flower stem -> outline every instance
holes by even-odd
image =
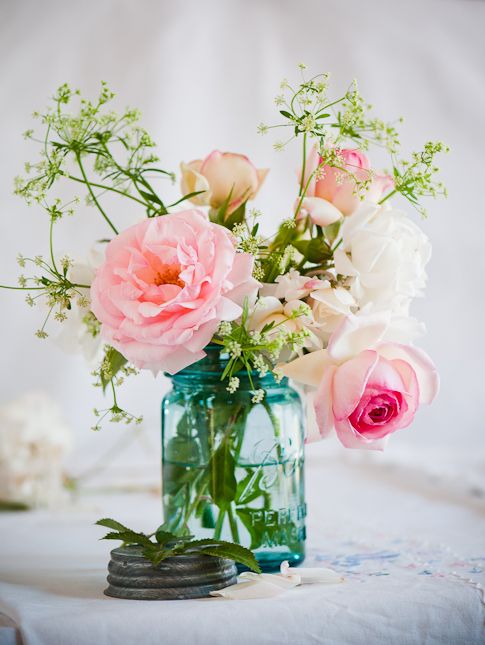
[[[226,511],[226,509],[225,508],[221,508],[218,515],[214,531],[214,539],[220,539],[222,531],[224,519]]]
[[[113,192],[119,194],[132,200],[146,207],[150,205],[146,202],[141,200],[126,192],[118,190],[116,188],[93,182],[89,182],[91,186],[97,188],[107,191]],[[79,183],[85,183],[84,179],[79,178],[71,175],[66,175],[67,178]]]
[[[394,189],[378,202],[378,205],[381,205],[391,197],[398,192],[397,189]]]
[[[52,265],[56,273],[59,273],[56,265],[55,260],[53,249],[53,231],[54,219],[55,218],[51,217],[50,225],[49,238],[50,258],[51,256]]]
[[[85,183],[88,189],[90,195],[93,201],[97,207],[103,217],[115,234],[118,234],[118,231],[109,218],[99,203],[92,189],[91,184],[87,177],[81,158],[80,153],[77,153],[76,156],[77,162],[79,167]]]
[[[228,507],[227,511],[232,537],[234,542],[240,543],[239,531],[238,530],[237,521],[233,514],[232,503]]]
[[[301,196],[303,191],[304,183],[305,179],[306,163],[306,156],[307,136],[307,132],[305,132],[303,136],[302,170],[301,175],[300,183],[299,196]]]

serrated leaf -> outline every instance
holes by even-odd
[[[172,533],[163,529],[162,527],[159,527],[155,533],[155,538],[158,544],[163,545],[168,543],[177,539],[176,536]]]
[[[248,549],[238,544],[220,540],[203,539],[201,540],[196,540],[186,545],[184,553],[195,551],[201,554],[230,559],[240,563],[249,568],[257,573],[261,573],[261,570],[253,553]]]
[[[113,540],[120,540],[126,544],[130,544],[142,546],[147,547],[153,546],[153,544],[148,536],[142,533],[138,533],[131,530],[124,531],[114,532],[107,533],[102,539]]]
[[[109,518],[102,518],[95,522],[95,525],[97,525],[112,529],[116,531],[129,531],[130,529],[119,522],[113,519]]]

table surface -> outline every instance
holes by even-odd
[[[122,644],[141,643],[235,645],[253,643],[302,645],[308,643],[437,644],[485,643],[485,606],[482,586],[485,582],[485,505],[481,491],[459,491],[434,478],[419,477],[415,472],[355,459],[342,460],[309,447],[307,460],[308,540],[307,566],[328,566],[343,573],[346,582],[339,585],[310,585],[298,587],[272,599],[231,601],[219,598],[183,601],[145,602],[112,599],[103,595],[109,544],[99,540],[100,528],[92,525],[98,517],[111,516],[146,531],[153,527],[160,513],[160,501],[155,493],[86,493],[64,509],[0,514],[0,643],[29,645]]]

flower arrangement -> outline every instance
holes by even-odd
[[[308,428],[308,440],[320,438],[335,430],[344,447],[381,449],[390,434],[410,424],[420,404],[431,402],[438,389],[438,375],[429,357],[412,344],[422,327],[408,312],[413,298],[422,294],[431,250],[428,238],[407,214],[391,205],[391,198],[403,197],[424,216],[422,198],[446,193],[437,178],[436,155],[447,150],[445,144],[429,142],[407,160],[401,156],[397,125],[374,117],[354,83],[339,99],[330,98],[328,73],[307,79],[304,65],[300,65],[301,81],[295,86],[283,80],[276,103],[282,123],[270,126],[259,124],[261,135],[280,127],[289,136],[273,146],[280,151],[293,139],[301,141],[302,155],[295,185],[295,202],[273,236],[266,238],[259,233],[258,210],[247,208],[263,185],[268,170],[257,169],[246,155],[214,151],[204,158],[181,164],[181,198],[168,205],[161,195],[156,179],[174,179],[174,174],[158,167],[152,139],[138,124],[139,112],[131,109],[119,114],[107,108],[113,96],[104,82],[97,102],[88,101],[65,85],[59,88],[48,111],[34,114],[45,131],[40,139],[30,129],[24,136],[41,144],[41,160],[25,165],[26,176],[16,179],[15,193],[44,209],[49,227],[48,257],[17,257],[21,267],[33,267],[33,275],[19,277],[18,289],[26,292],[29,306],[44,300],[48,315],[36,336],[46,338],[46,323],[52,318],[69,328],[68,336],[90,346],[86,352],[90,357],[104,353],[95,374],[99,386],[113,394],[113,404],[97,414],[96,430],[105,417],[130,423],[141,421],[118,404],[117,389],[125,377],[144,369],[173,374],[202,359],[209,344],[218,346],[230,357],[222,376],[229,394],[237,392],[241,373],[288,377],[308,388],[316,424]],[[61,183],[84,189],[86,200],[105,220],[107,237],[98,246],[98,260],[90,266],[55,256],[54,232],[63,219],[74,214],[80,196],[60,199]],[[108,195],[130,202],[140,221],[120,232],[103,200]],[[374,169],[367,152],[375,145],[388,153],[388,171]],[[255,387],[251,400],[256,405],[264,400],[265,391]],[[69,111],[77,99],[77,112]]]
[[[436,156],[448,149],[442,142],[430,142],[406,159],[401,153],[398,125],[376,118],[354,84],[339,98],[330,97],[328,73],[307,78],[305,66],[300,64],[300,80],[295,86],[284,80],[276,101],[281,123],[258,126],[261,135],[277,128],[288,134],[273,146],[281,151],[294,139],[301,145],[301,162],[296,174],[294,202],[271,236],[260,231],[259,211],[248,206],[263,187],[268,169],[258,169],[246,155],[215,150],[203,158],[181,164],[181,197],[170,203],[162,196],[163,180],[175,180],[175,174],[160,167],[150,135],[138,125],[139,112],[129,109],[119,114],[108,106],[114,95],[103,82],[98,100],[91,102],[65,84],[58,89],[47,112],[33,114],[43,125],[41,137],[29,130],[24,135],[41,146],[40,160],[25,165],[25,176],[17,178],[14,192],[47,213],[49,250],[46,256],[18,257],[19,266],[33,270],[20,276],[18,286],[5,287],[25,292],[28,305],[41,304],[45,320],[35,334],[43,340],[52,319],[62,325],[61,344],[81,350],[88,360],[97,362],[94,383],[112,396],[111,406],[95,411],[94,430],[99,430],[104,420],[140,423],[142,418],[122,408],[117,388],[142,369],[173,375],[174,389],[162,402],[164,523],[158,530],[159,536],[202,537],[200,544],[226,547],[228,541],[252,548],[262,570],[273,570],[286,560],[292,565],[303,562],[306,508],[303,493],[302,412],[300,398],[287,379],[300,388],[307,408],[306,441],[316,441],[334,431],[344,447],[382,450],[390,434],[410,425],[420,404],[430,403],[438,392],[438,374],[430,358],[413,343],[424,327],[409,314],[412,299],[423,294],[431,244],[414,220],[393,204],[396,197],[407,201],[424,217],[423,199],[447,194],[437,177]],[[80,262],[55,253],[55,231],[66,217],[74,216],[82,195],[104,221],[106,233]],[[133,224],[121,231],[113,216],[116,199],[132,206]],[[164,545],[134,532],[128,539],[145,545],[157,558],[166,556]],[[375,169],[369,157],[373,148],[386,155],[388,169]]]

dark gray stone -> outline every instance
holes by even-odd
[[[197,598],[209,596],[210,591],[217,590],[236,583],[237,570],[235,563],[231,560],[211,556],[195,554],[170,557],[156,566],[143,556],[140,547],[128,546],[111,550],[111,559],[108,565],[108,588],[103,592],[107,595],[118,598],[148,600],[164,600]]]

